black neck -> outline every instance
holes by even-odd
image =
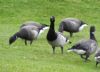
[[[50,29],[54,30],[54,22],[51,22],[50,25]]]
[[[90,39],[97,41],[96,40],[94,33],[95,32],[90,32]]]
[[[52,41],[56,39],[57,37],[57,35],[54,28],[54,22],[51,22],[50,24],[50,28],[47,35],[47,40]]]
[[[14,34],[14,36],[19,37],[19,32],[18,32]]]

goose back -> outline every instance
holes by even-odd
[[[97,47],[97,42],[93,40],[89,39],[90,40],[83,40],[77,43],[76,46],[76,50],[77,48],[82,49],[86,51],[90,54],[94,53],[96,51]],[[78,45],[79,45],[79,46],[78,47]]]
[[[24,23],[19,27],[23,28],[21,27],[29,25],[32,26],[41,27],[42,25],[37,22],[32,21],[28,21]]]
[[[22,27],[20,31],[20,36],[21,34],[23,38],[25,35],[25,40],[27,37],[28,40],[32,40],[37,39],[39,33],[39,29],[37,27],[31,26],[26,26]],[[26,33],[25,34],[25,32],[26,32]]]
[[[86,23],[84,23],[84,22],[78,19],[74,18],[65,18],[65,19],[61,21],[59,28],[59,31],[63,31],[74,32],[78,32],[80,27],[81,26]]]
[[[95,33],[95,28],[96,27],[92,26],[90,28],[90,39],[86,40],[82,40],[77,43],[74,45],[69,49],[67,50],[72,51],[80,55],[81,57],[82,58],[86,60],[87,60],[89,56],[95,52],[96,52],[97,48],[98,47],[97,42],[95,38],[94,31]],[[85,59],[83,56],[84,54],[86,57]]]

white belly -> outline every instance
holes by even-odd
[[[100,56],[96,57],[95,56],[95,61],[100,62]]]
[[[84,27],[88,25],[85,24],[83,25],[79,28],[79,31],[83,30]]]
[[[34,37],[35,40],[38,36],[38,32],[35,30],[33,30],[31,31]]]
[[[74,49],[73,51],[78,54],[80,55],[81,54],[85,54],[87,52],[83,50]]]
[[[66,38],[62,35],[60,34],[58,34],[58,36],[56,40],[52,41],[48,41],[50,45],[57,47],[61,46],[60,47],[62,46],[63,47],[66,42]],[[70,40],[67,41],[68,43],[69,41]]]

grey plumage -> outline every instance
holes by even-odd
[[[91,26],[90,31],[90,39],[86,40],[82,40],[77,43],[74,45],[69,49],[68,50],[68,51],[72,51],[80,55],[81,57],[81,58],[85,59],[86,62],[87,60],[91,54],[92,54],[96,51],[98,46],[96,40],[95,35],[94,37],[95,27],[93,26]],[[84,58],[84,56],[85,56],[85,57]]]
[[[9,44],[11,44],[15,41],[16,41],[17,38],[21,38],[25,40],[25,44],[27,44],[27,40],[31,41],[30,42],[30,45],[33,41],[33,40],[37,39],[39,35],[47,29],[49,28],[48,25],[44,24],[41,24],[37,22],[31,21],[26,21],[28,22],[24,22],[20,27],[20,28],[19,32],[15,33],[14,35],[10,37],[9,42]]]
[[[81,20],[80,20],[76,18],[66,18],[64,19],[60,22],[59,29],[60,32],[66,31],[70,33],[71,38],[74,32],[75,33],[81,31],[86,25],[87,27],[87,24]]]
[[[55,19],[55,17],[53,15],[50,19],[50,26],[49,30],[47,34],[47,39],[48,43],[52,46],[53,50],[53,53],[55,53],[55,47],[61,47],[61,51],[63,54],[63,47],[65,44],[65,43],[69,42],[68,38],[64,37],[60,32],[55,32],[55,27],[54,29],[55,25],[54,27]]]
[[[95,56],[96,66],[97,68],[97,66],[100,62],[100,49],[98,49],[95,54]]]
[[[48,26],[50,26],[45,24],[44,24],[32,21],[27,21],[25,22],[19,27],[22,28],[25,26],[30,26],[38,28],[40,28],[40,31],[38,36],[40,36],[45,30],[49,28]]]
[[[37,22],[31,21],[27,21],[23,23],[20,27],[21,28],[24,26],[30,25],[38,27],[41,27],[43,25]]]
[[[9,44],[11,44],[18,38],[24,39],[25,41],[25,45],[27,45],[27,41],[30,41],[30,44],[32,44],[33,40],[37,39],[38,36],[41,28],[39,28],[31,26],[25,26],[23,27],[17,32],[12,36],[11,36],[9,40]]]
[[[49,28],[48,25],[36,22],[32,21],[27,21],[23,23],[20,27],[21,28],[25,26],[33,26],[39,28],[41,28],[40,33],[44,32],[45,30]]]

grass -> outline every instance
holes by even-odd
[[[50,16],[54,15],[56,18],[56,30],[57,32],[60,21],[64,18],[69,17],[73,17],[81,19],[90,25],[95,25],[96,27],[96,34],[95,34],[98,41],[98,45],[100,42],[99,35],[100,27],[99,22],[100,24],[100,1],[98,0],[0,0],[0,72],[74,72],[99,72],[100,70],[100,64],[97,69],[95,66],[94,56],[93,54],[90,58],[91,61],[86,63],[77,55],[73,53],[67,53],[67,48],[71,47],[71,46],[79,40],[83,38],[89,39],[89,32],[88,34],[89,27],[86,28],[82,31],[76,34],[73,35],[75,36],[71,38],[72,44],[65,45],[64,50],[64,55],[61,54],[60,49],[61,48],[56,48],[56,54],[54,55],[52,54],[52,50],[51,46],[47,43],[46,38],[47,31],[46,31],[40,36],[38,40],[34,41],[32,45],[25,46],[23,41],[20,39],[17,40],[14,44],[10,45],[8,43],[9,37],[19,30],[20,25],[23,23],[23,22],[32,20],[37,22],[49,24],[49,20]],[[64,34],[66,35],[70,35],[69,34],[65,32]]]

